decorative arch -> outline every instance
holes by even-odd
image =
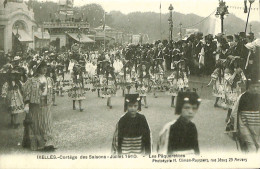
[[[26,22],[22,20],[16,20],[13,24],[12,29],[15,30],[18,28],[19,30],[23,30],[27,32],[28,32],[28,26]]]
[[[28,21],[33,22],[35,23],[34,19],[29,15],[26,13],[18,9],[18,10],[12,13],[10,17],[13,18],[21,18],[21,17],[25,19],[28,19]]]

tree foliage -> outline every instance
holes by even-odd
[[[162,36],[162,39],[168,39],[169,33],[169,26],[168,22],[169,14],[161,14],[161,27],[160,24],[160,14],[153,12],[135,12],[127,14],[128,15],[124,14],[119,11],[112,11],[106,15],[106,24],[113,28],[125,33],[136,34],[142,33],[148,35],[151,42],[152,41],[158,39]],[[183,27],[189,27],[194,29],[198,29],[205,34],[207,34],[207,29],[210,23],[209,19],[205,19],[202,23],[203,18],[194,14],[189,14],[185,15],[177,12],[173,12],[173,24],[174,22],[173,35],[175,37],[179,37],[180,27],[179,25],[181,22]],[[101,5],[93,3],[94,4],[89,4],[79,7],[74,7],[74,18],[81,18],[85,21],[89,23],[92,28],[95,28],[103,24],[104,20],[104,10]],[[53,18],[58,17],[57,11],[58,7],[58,3],[48,2],[43,2],[43,3],[32,0],[28,0],[28,4],[34,11],[35,15],[35,19],[37,23],[41,23],[44,21],[49,21]],[[224,29],[227,34],[233,34],[244,31],[245,25],[245,21],[231,14],[224,20]],[[260,22],[252,22],[253,28],[252,27],[253,32],[260,32]],[[181,33],[185,33],[183,28]],[[196,25],[195,24],[201,22],[201,23]]]

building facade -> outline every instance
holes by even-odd
[[[0,0],[0,50],[3,50],[5,53],[13,51],[19,51],[23,50],[24,51],[30,48],[34,49],[34,32],[37,28],[37,26],[34,19],[34,15],[33,10],[28,8],[28,6],[22,1],[24,0],[16,0],[8,1]]]

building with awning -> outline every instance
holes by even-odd
[[[108,41],[115,40],[115,38],[107,36],[98,35],[94,37],[95,39],[95,41],[104,41],[104,40]]]
[[[115,43],[114,42],[118,43],[122,43],[123,39],[123,32],[117,30],[110,27],[111,26],[105,25],[101,25],[103,26],[100,26],[96,28],[95,29],[96,33],[96,37],[95,40],[97,41],[101,41],[105,39],[111,43]]]
[[[26,43],[33,42],[33,40],[31,36],[24,30],[17,30],[13,29],[13,35],[18,38],[19,41],[22,42],[26,42],[24,43],[28,42]]]
[[[33,33],[36,29],[37,26],[34,19],[34,13],[32,9],[29,9],[27,5],[21,0],[19,1],[7,1],[5,8],[1,5],[0,6],[0,50],[2,50],[6,52],[10,51],[17,52],[22,52],[22,53],[28,49],[29,48],[34,49],[34,37]],[[4,0],[0,0],[0,4],[3,4]]]
[[[80,43],[93,43],[96,41],[94,40],[93,40],[86,35],[85,34],[71,33],[67,33],[68,36],[74,40]]]
[[[50,44],[50,34],[47,32],[41,32],[37,31],[39,32],[34,32],[34,39],[35,45],[35,49],[39,49],[44,47],[48,47]]]

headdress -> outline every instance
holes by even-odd
[[[177,97],[177,101],[176,105],[175,114],[181,114],[183,105],[186,103],[189,103],[193,105],[195,104],[199,106],[201,102],[201,100],[196,92],[179,92]]]
[[[127,109],[127,104],[132,103],[133,104],[137,102],[138,102],[138,111],[141,111],[141,100],[139,96],[139,94],[127,94],[125,95],[124,110],[126,113]]]

